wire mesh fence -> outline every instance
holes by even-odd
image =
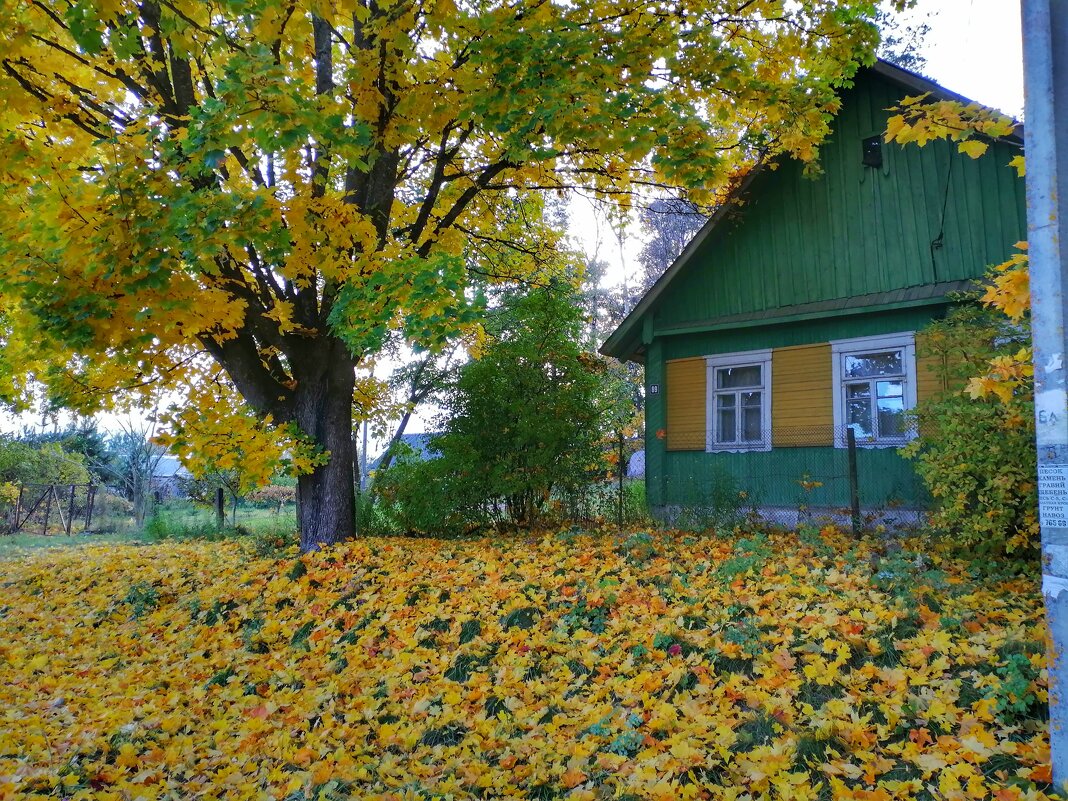
[[[0,485],[5,490],[0,496],[0,535],[23,534],[27,535],[64,536],[128,532],[135,528],[133,505],[110,488],[94,484],[62,484],[29,483],[18,485]]]
[[[792,528],[805,523],[831,522],[856,528],[882,525],[896,529],[920,524],[931,499],[911,463],[897,451],[911,440],[909,435],[878,437],[855,428],[826,426],[778,427],[768,436],[760,436],[759,426],[750,438],[732,442],[716,441],[715,435],[666,436],[647,449],[645,440],[627,441],[622,482],[598,482],[567,499],[569,513],[577,520],[604,519],[636,522],[646,505],[653,516],[672,526],[695,527],[736,524],[747,519]]]
[[[911,440],[907,434],[881,438],[854,427],[815,426],[777,427],[764,437],[756,426],[752,438],[721,441],[714,434],[690,443],[676,438],[663,453],[660,470],[651,464],[649,474],[650,500],[664,517],[704,514],[713,517],[751,517],[788,527],[819,519],[845,524],[913,525],[921,522],[929,498],[911,463],[897,451]]]
[[[91,530],[99,487],[89,484],[25,484],[17,486],[17,494],[12,498],[4,498],[2,533],[64,534],[69,535]]]

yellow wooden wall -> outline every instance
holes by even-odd
[[[917,385],[917,400],[921,403],[938,395],[950,388],[946,374],[947,370],[943,363],[944,356],[940,355],[927,355],[916,359]],[[956,386],[952,389],[960,389],[962,386]]]
[[[834,445],[832,355],[830,343],[775,348],[772,355],[772,443],[774,447],[830,446]],[[706,449],[707,407],[707,366],[704,357],[666,361],[666,447],[668,451],[702,450]],[[939,356],[917,358],[917,397],[921,402],[945,390],[945,371]]]
[[[772,356],[772,443],[774,447],[833,446],[833,400],[831,347],[828,343],[774,349]]]
[[[669,451],[692,450],[706,450],[706,393],[707,373],[706,360],[702,358],[690,358],[666,361],[665,389],[666,395],[666,447]]]

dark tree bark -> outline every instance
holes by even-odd
[[[303,552],[352,538],[355,534],[355,498],[353,476],[355,452],[352,436],[352,400],[355,380],[354,363],[341,341],[331,339],[327,348],[309,354],[295,370],[297,383],[294,393],[295,420],[299,428],[323,450],[329,452],[329,460],[311,473],[298,477],[300,546]]]

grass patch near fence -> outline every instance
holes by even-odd
[[[64,550],[89,546],[112,545],[136,545],[148,542],[142,535],[132,532],[96,534],[76,533],[70,536],[62,534],[43,535],[37,534],[21,534],[0,535],[0,559],[10,559],[21,558],[42,550]]]
[[[161,539],[211,537],[218,532],[217,520],[213,509],[184,500],[173,500],[155,507],[145,522],[145,532],[151,539]],[[295,507],[290,503],[280,513],[273,509],[240,504],[234,514],[233,508],[227,505],[223,523],[223,531],[245,531],[256,534],[285,530],[296,530]]]
[[[0,798],[126,799],[195,797],[316,799],[559,798],[944,799],[1042,799],[1049,778],[1042,606],[1037,584],[1031,578],[978,576],[960,562],[925,559],[905,551],[879,557],[874,542],[851,543],[832,530],[794,535],[749,534],[736,540],[641,531],[611,537],[571,529],[536,537],[445,541],[369,538],[304,557],[260,558],[242,541],[197,541],[38,552],[0,565]]]

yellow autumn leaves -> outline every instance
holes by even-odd
[[[966,104],[953,100],[929,100],[930,93],[907,97],[889,111],[897,112],[888,119],[885,137],[887,141],[895,141],[900,144],[915,143],[922,147],[933,140],[948,139],[958,143],[958,151],[975,159],[986,153],[990,140],[1011,136],[1016,129],[1016,122],[1006,115],[975,102]]]
[[[756,535],[737,543],[683,534],[589,535],[567,531],[529,538],[468,541],[368,539],[301,558],[259,559],[232,542],[84,548],[0,563],[0,798],[94,799],[601,798],[839,799],[1040,799],[1048,777],[1042,613],[1033,581],[977,579],[955,563],[899,554],[876,558],[870,542],[855,544],[828,530],[799,536]]]

